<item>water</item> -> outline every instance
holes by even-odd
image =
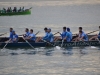
[[[6,35],[4,35],[4,37],[9,35],[9,31],[8,31],[10,27],[13,27],[17,34],[22,34],[24,33],[24,29],[28,27],[34,29],[34,33],[38,32],[36,31],[40,31],[40,33],[36,36],[43,36],[44,34],[43,28],[46,27],[52,28],[52,32],[55,33],[59,31],[61,32],[62,31],[62,27],[65,26],[70,27],[72,32],[75,33],[79,32],[78,31],[78,27],[81,26],[82,26],[84,31],[87,33],[92,31],[97,30],[100,23],[100,1],[97,0],[93,1],[89,1],[79,0],[75,1],[71,0],[64,0],[60,1],[54,0],[56,1],[48,0],[49,1],[43,0],[33,0],[35,1],[30,0],[26,1],[20,0],[12,1],[14,0],[10,0],[4,1],[6,0],[1,0],[0,3],[0,8],[11,6],[12,8],[15,6],[19,7],[21,6],[25,6],[25,8],[28,8],[33,7],[31,11],[32,11],[32,14],[31,15],[21,16],[6,16],[4,17],[0,16],[0,33],[8,32],[8,34]],[[4,49],[3,52],[0,52],[0,75],[100,75],[100,47],[93,48],[89,47],[82,47],[84,48],[79,47],[67,48],[59,50],[58,51],[55,47],[51,48],[38,48],[32,49],[31,47],[27,49],[26,48],[20,49],[22,48],[16,48],[18,49],[12,48],[8,49]]]

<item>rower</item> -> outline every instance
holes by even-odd
[[[17,7],[14,7],[13,12],[17,12]]]
[[[43,40],[45,40],[49,42],[53,42],[54,41],[54,37],[52,33],[50,28],[47,30],[48,34],[47,32],[47,37],[43,38]]]
[[[56,41],[64,39],[66,36],[66,27],[63,27],[63,30],[62,35],[59,31],[58,33],[62,36],[58,37],[55,37],[54,41]]]
[[[33,33],[33,29],[30,29],[30,33],[28,37],[25,38],[25,40],[28,40],[30,42],[35,42],[36,38],[35,34]]]
[[[28,37],[30,33],[28,28],[25,29],[26,34],[23,34],[23,37]]]
[[[98,34],[94,36],[89,39],[91,42],[91,40],[95,40],[100,39],[100,25],[99,27],[99,34]]]
[[[87,34],[86,35],[83,31],[79,31],[79,35],[76,41],[88,41],[88,37]]]
[[[14,30],[13,33],[13,37],[12,41],[13,43],[17,43],[18,41],[18,36],[15,32]]]
[[[6,9],[4,7],[1,12],[4,13],[6,13]]]
[[[10,12],[12,12],[12,8],[10,6]]]
[[[13,28],[11,28],[9,29],[10,33],[9,40],[5,42],[12,42],[13,36],[13,30],[14,32]]]
[[[9,13],[10,12],[10,8],[8,6],[7,13]]]
[[[77,35],[73,37],[73,41],[76,41],[78,39],[79,35],[80,34],[75,34]],[[79,26],[79,31],[83,31],[81,32],[84,33],[81,26],[80,28]]]
[[[43,37],[39,37],[36,39],[36,43],[37,42],[43,41],[41,40],[47,38],[48,35],[46,34],[48,34],[47,29],[48,31],[47,27],[44,28],[45,34],[45,36]]]
[[[24,7],[23,5],[22,11],[24,11]]]
[[[68,39],[69,42],[72,41],[72,31],[71,33],[70,28],[67,28],[67,34],[68,32],[67,37],[69,34],[69,41]]]
[[[21,12],[21,6],[18,11],[19,12]]]

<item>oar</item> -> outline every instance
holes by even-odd
[[[98,31],[100,30],[96,30],[88,33],[86,34],[90,34]]]
[[[0,36],[7,34],[7,31],[6,33],[0,34]]]
[[[31,7],[30,7],[29,10],[33,8]]]
[[[92,48],[97,48],[95,46],[91,46],[88,42],[87,44],[86,42],[81,40],[82,42],[86,44]]]
[[[34,35],[36,35],[41,31],[39,31]],[[19,35],[17,36],[23,36],[23,34]]]
[[[42,39],[42,41],[43,41],[49,44],[54,47],[55,47],[55,45],[47,41]]]
[[[4,46],[1,50],[2,52],[4,49],[8,44],[11,40],[9,40]]]
[[[98,31],[100,30],[96,30],[88,33],[86,34],[90,34]],[[90,46],[92,45],[88,44],[91,48],[97,48],[94,46]],[[98,38],[97,40],[99,40]]]
[[[61,48],[60,46],[56,46],[56,48],[60,50],[63,46],[64,39],[63,39],[61,44]]]
[[[41,31],[39,31],[34,35],[36,35]]]
[[[98,31],[100,30],[94,30],[96,31],[92,31],[88,33],[85,34],[90,34]],[[71,35],[75,35],[77,34],[73,34]]]
[[[100,44],[100,41],[97,37],[97,40]]]
[[[24,36],[23,38],[26,42],[27,43],[34,49],[34,47],[26,40],[25,40]]]
[[[59,46],[55,46],[59,51],[63,45],[64,39],[62,39],[61,47]],[[60,32],[56,32],[59,33],[61,36],[61,33]]]
[[[55,35],[59,33],[59,32],[54,33],[56,34],[52,34]]]
[[[34,49],[34,47],[26,40],[24,39],[26,38],[22,37],[26,42],[27,43]],[[39,31],[34,35],[36,35],[41,31]]]
[[[56,49],[60,50],[60,47],[59,46],[55,46],[55,45],[47,41],[42,39],[42,41],[47,43],[52,46],[58,48]]]
[[[62,39],[61,47],[63,47],[63,45],[64,39]]]

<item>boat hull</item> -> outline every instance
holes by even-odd
[[[81,41],[79,42],[65,42],[63,43],[63,47],[74,47],[87,46],[100,46],[100,43],[97,41],[87,41],[83,42]],[[16,43],[8,43],[6,47],[19,47],[17,48],[24,47],[30,47],[30,45],[28,43],[24,42],[20,42]],[[45,42],[41,42],[37,43],[31,42],[33,43],[29,43],[34,47],[52,47],[52,45]],[[52,44],[56,46],[61,46],[62,42],[53,42]],[[6,43],[2,42],[0,42],[0,47],[4,47]]]
[[[20,42],[16,43],[8,43],[6,47],[6,48],[9,47],[18,47],[16,48],[25,47],[30,47],[30,45],[28,43],[24,42]],[[40,43],[29,43],[34,47],[45,47],[46,45],[46,43],[42,42]],[[0,47],[4,47],[6,44],[7,43],[0,43]]]

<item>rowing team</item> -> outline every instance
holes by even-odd
[[[79,32],[75,38],[73,40],[72,32],[71,34],[70,28],[63,27],[63,32],[62,33],[58,32],[56,34],[59,33],[60,35],[61,36],[54,37],[55,34],[53,34],[52,33],[50,28],[44,28],[45,34],[45,36],[43,37],[37,37],[36,39],[36,34],[33,33],[33,29],[30,29],[30,32],[28,28],[25,29],[25,32],[27,33],[23,34],[23,39],[28,41],[31,42],[39,42],[44,40],[50,42],[54,42],[55,40],[55,42],[59,40],[63,40],[67,42],[76,41],[86,41],[90,40],[88,41],[100,39],[100,32],[99,30],[99,34],[95,36],[94,36],[89,39],[88,38],[87,34],[82,30],[82,27],[79,27]],[[12,43],[17,42],[18,42],[18,36],[13,29],[14,28],[10,28],[10,34],[8,42],[14,42]],[[99,25],[99,29],[100,31],[100,27]]]

